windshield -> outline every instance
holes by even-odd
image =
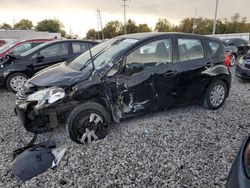
[[[33,48],[32,48],[29,50],[19,55],[22,56],[27,56],[31,54],[42,47],[48,44],[49,43],[44,42],[46,43],[43,43]]]
[[[2,53],[13,47],[16,43],[16,41],[12,41],[8,42],[0,48],[0,53]]]
[[[99,70],[100,69],[106,65],[113,66],[112,61],[118,53],[126,49],[138,41],[137,39],[121,38],[113,38],[115,39],[111,39],[92,48],[91,49],[91,53],[92,53],[95,70]],[[90,51],[87,51],[81,55],[70,63],[69,66],[74,69],[79,71],[88,65],[92,65]]]

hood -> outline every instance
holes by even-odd
[[[14,62],[17,63],[15,62],[19,62],[19,61],[24,59],[25,58],[19,55],[15,55],[9,54],[7,55],[2,58],[0,56],[0,65],[2,65],[6,66]]]
[[[41,87],[56,86],[64,87],[65,86],[70,86],[78,83],[82,81],[86,80],[90,77],[91,73],[90,69],[79,71],[77,71],[68,66],[67,66],[66,62],[62,62],[64,63],[57,64],[53,66],[43,70],[39,72],[29,80],[30,83],[37,86]]]

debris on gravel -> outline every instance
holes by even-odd
[[[64,127],[57,128],[54,132],[39,135],[37,143],[48,140],[55,140],[58,146],[66,144],[68,149],[58,167],[54,169],[50,169],[44,173],[39,175],[24,183],[11,176],[10,171],[12,160],[12,151],[25,145],[32,138],[32,134],[25,131],[13,111],[15,100],[15,96],[4,89],[0,89],[0,138],[1,142],[0,147],[0,167],[1,171],[0,178],[0,187],[114,187],[200,187],[205,188],[218,187],[224,187],[232,163],[243,141],[250,131],[249,122],[249,108],[250,102],[249,97],[250,87],[250,83],[240,81],[237,79],[233,78],[230,95],[223,107],[218,110],[212,111],[197,105],[181,107],[143,116],[138,118],[131,119],[110,127],[109,134],[105,139],[94,142],[87,145],[78,145],[69,140],[66,136]]]

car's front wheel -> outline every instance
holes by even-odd
[[[22,88],[29,77],[25,74],[21,73],[15,73],[11,74],[7,79],[6,82],[6,86],[8,90],[10,90],[15,93],[21,90],[21,88]]]
[[[204,106],[208,108],[213,110],[217,109],[221,107],[225,101],[228,94],[228,89],[225,83],[226,82],[224,82],[220,80],[215,82],[210,85],[206,93],[204,100]]]
[[[95,102],[90,101],[80,105],[75,108],[70,114],[67,120],[66,129],[66,131],[68,135],[71,140],[77,143],[88,143],[95,140],[99,139],[103,139],[107,134],[108,130],[108,126],[110,123],[110,117],[106,109],[101,105]]]

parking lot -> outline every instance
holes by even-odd
[[[65,134],[64,127],[58,128],[53,132],[42,135],[38,137],[38,142],[52,139],[56,141],[57,146],[66,145],[68,149],[58,168],[48,171],[28,181],[24,184],[20,181],[10,175],[9,171],[12,161],[12,151],[25,145],[33,135],[26,132],[19,122],[13,111],[15,100],[15,95],[4,89],[0,89],[0,97],[1,101],[0,106],[0,137],[1,141],[0,148],[0,167],[1,171],[0,180],[0,187],[15,187],[19,186],[24,187],[53,187],[62,186],[67,187],[71,186],[78,187],[187,187],[224,187],[233,160],[236,155],[243,140],[250,133],[249,122],[249,98],[250,84],[239,80],[233,77],[230,95],[223,107],[218,110],[212,111],[197,105],[182,107],[144,116],[136,119],[128,120],[117,125],[110,127],[109,134],[105,139],[86,145],[78,145],[69,140]],[[231,72],[234,73],[234,67]]]

